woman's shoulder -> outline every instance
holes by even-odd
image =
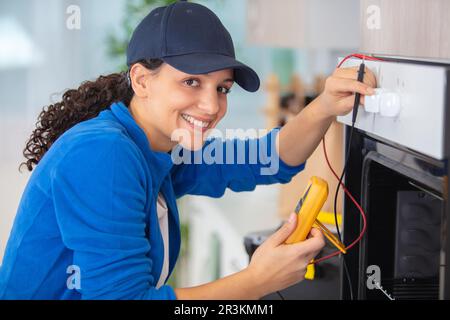
[[[141,156],[141,152],[129,135],[123,126],[112,118],[100,115],[96,117],[79,123],[65,132],[57,139],[48,152],[48,157],[69,160],[79,158],[88,157],[93,160],[97,157],[102,156],[105,158],[114,151],[120,154],[122,158],[129,158],[140,162]]]
[[[106,109],[99,114],[95,117],[78,123],[74,126],[66,131],[64,133],[60,138],[63,140],[77,141],[80,140],[96,138],[104,140],[115,140],[121,137],[123,138],[127,138],[126,130],[121,123],[116,120],[116,118],[112,117],[110,109]]]

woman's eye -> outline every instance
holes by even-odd
[[[219,92],[225,94],[229,94],[231,91],[232,90],[224,87],[219,87],[218,90]]]
[[[188,86],[192,86],[195,87],[199,86],[199,81],[194,79],[189,79],[184,81],[186,85],[187,84]]]

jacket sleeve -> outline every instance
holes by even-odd
[[[174,291],[170,286],[163,286],[158,289],[153,286],[156,282],[151,273],[152,261],[146,254],[152,249],[146,236],[145,210],[146,196],[146,181],[141,156],[134,145],[122,137],[104,138],[92,138],[88,143],[74,147],[61,160],[52,172],[52,191],[57,220],[64,245],[73,251],[73,264],[80,268],[80,288],[75,288],[81,293],[82,299],[134,299],[151,300],[176,299]]]
[[[306,162],[296,166],[290,166],[283,162],[276,151],[275,144],[279,129],[275,128],[263,137],[252,139],[236,139],[224,140],[215,138],[208,141],[201,150],[194,152],[183,149],[176,150],[172,157],[176,165],[172,168],[172,181],[177,198],[187,194],[196,195],[204,195],[212,197],[221,197],[227,188],[237,192],[254,190],[257,185],[289,182],[292,177],[304,169]]]

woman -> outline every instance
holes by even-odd
[[[304,168],[304,162],[316,147],[336,115],[346,114],[351,110],[355,93],[370,94],[375,83],[373,75],[368,71],[365,84],[356,81],[356,69],[338,69],[328,80],[323,93],[283,128],[258,139],[232,141],[233,151],[242,146],[247,160],[250,155],[250,143],[257,141],[259,146],[270,144],[277,147],[271,156],[280,156],[277,169],[263,175],[264,163],[174,163],[170,153],[174,147],[182,146],[181,154],[192,156],[204,148],[205,137],[225,115],[227,107],[227,94],[235,81],[251,93],[259,88],[259,78],[252,69],[236,60],[230,35],[212,11],[198,4],[179,2],[155,9],[136,28],[130,41],[127,53],[128,72],[98,78],[64,94],[62,101],[45,108],[24,152],[29,171],[36,165],[22,197],[8,244],[0,274],[0,299],[256,299],[302,280],[308,263],[324,245],[323,235],[315,228],[307,241],[285,246],[284,241],[295,228],[296,218],[293,213],[288,222],[259,247],[247,268],[233,275],[193,288],[173,288],[165,284],[176,262],[180,245],[179,222],[175,199],[186,194],[197,194],[220,197],[227,188],[237,191],[253,190],[257,184],[284,183]],[[221,142],[215,138],[206,143]]]

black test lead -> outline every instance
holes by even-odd
[[[355,95],[355,100],[353,108],[352,119],[352,125],[354,125],[356,121],[357,115],[358,110],[360,102],[360,93],[356,92]],[[363,82],[365,70],[364,58],[363,60],[359,67],[357,81],[362,82]]]
[[[335,194],[334,203],[334,211],[336,230],[338,237],[339,241],[342,241],[341,235],[339,229],[338,221],[337,216],[337,200],[341,184],[347,168],[350,152],[352,141],[353,132],[357,116],[357,114],[360,102],[361,94],[355,91],[355,98],[353,107],[352,120],[352,124],[350,130],[350,135],[347,147],[345,152],[346,156],[343,170],[339,180]],[[342,257],[345,276],[347,277],[350,295],[350,300],[353,300],[353,290],[352,283],[346,262],[344,257]],[[358,71],[357,81],[363,82],[365,70],[364,57],[360,65]]]

